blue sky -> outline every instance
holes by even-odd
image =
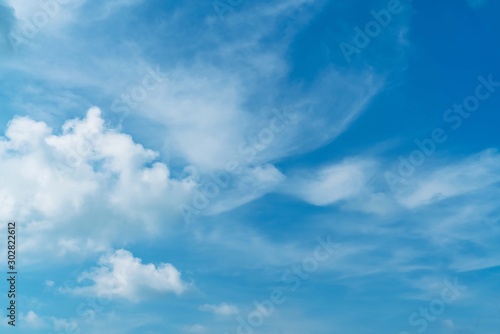
[[[492,0],[388,0],[178,1],[4,0],[0,2],[1,81],[0,86],[0,218],[18,221],[18,333],[203,333],[210,334],[381,333],[496,333],[499,324],[498,297],[500,273],[499,247],[500,125],[499,3]],[[4,316],[2,331],[13,332]]]

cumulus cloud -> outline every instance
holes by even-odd
[[[99,296],[100,297],[114,299],[123,299],[136,302],[149,298],[158,294],[174,293],[179,295],[188,290],[188,285],[181,278],[181,274],[173,265],[166,263],[162,263],[157,266],[153,264],[143,264],[141,259],[135,257],[128,251],[121,249],[111,254],[103,256],[98,261],[99,266],[81,274],[77,281],[82,284],[88,283],[91,285],[81,286],[71,289],[63,289],[63,291],[79,295]]]
[[[216,315],[225,316],[236,314],[239,312],[238,308],[234,305],[229,304],[225,303],[222,303],[218,305],[212,304],[205,304],[200,306],[199,311],[210,312]]]
[[[186,28],[185,22],[201,7],[187,3],[174,3],[175,10],[165,15],[160,26],[148,27],[161,30],[162,36],[158,41],[154,35],[143,36],[148,45],[170,41],[182,56],[181,62],[176,54],[159,64],[166,79],[130,112],[134,116],[163,127],[161,135],[165,141],[172,144],[172,155],[181,163],[196,165],[205,170],[224,169],[226,163],[241,156],[240,144],[253,139],[274,117],[273,109],[289,107],[296,109],[301,125],[289,125],[281,133],[276,133],[273,142],[260,153],[252,163],[266,164],[287,156],[312,150],[331,141],[344,131],[362,112],[382,86],[382,78],[371,70],[361,71],[340,69],[333,64],[326,65],[308,85],[286,83],[291,71],[287,53],[294,34],[306,25],[321,5],[322,1],[296,0],[276,4],[266,3],[250,4],[238,8],[249,18],[241,21],[228,16],[223,26],[213,25],[209,27],[201,21]],[[132,66],[129,57],[121,58],[117,54],[128,54],[134,51],[128,48],[107,55],[108,50],[101,50],[98,62],[78,59],[91,48],[83,39],[72,42],[73,47],[64,49],[51,47],[29,55],[30,60],[16,65],[16,70],[28,73],[58,89],[49,94],[59,96],[61,91],[82,88],[98,90],[108,97],[110,110],[115,99],[142,81],[147,61],[143,60]],[[124,8],[137,4],[139,0],[123,0],[100,4],[87,2],[72,11],[88,18],[108,11],[102,7]],[[290,24],[289,36],[276,40],[277,33],[284,23]],[[192,40],[183,35],[195,36],[198,49],[195,59],[185,52],[192,49]],[[104,44],[116,41],[116,35],[103,33],[96,37]],[[64,33],[51,39],[56,45],[66,42]],[[117,43],[117,51],[126,46]],[[42,51],[46,55],[42,60],[38,56]],[[87,25],[88,19],[78,23]],[[28,5],[16,4],[21,8]]]
[[[85,118],[69,120],[63,125],[62,132],[57,135],[46,123],[35,121],[28,117],[16,117],[8,125],[4,138],[0,138],[0,198],[3,204],[0,209],[0,217],[5,220],[13,219],[19,221],[24,238],[19,247],[34,260],[44,249],[57,256],[62,256],[68,253],[82,254],[88,251],[99,252],[108,249],[111,243],[125,239],[131,241],[139,230],[146,235],[151,235],[176,218],[178,202],[188,195],[193,185],[192,181],[172,178],[168,167],[159,161],[157,153],[138,144],[128,135],[106,126],[98,108],[91,108]]]
[[[169,144],[169,153],[176,168],[191,164],[197,166],[203,173],[225,169],[228,163],[237,160],[245,171],[232,185],[231,189],[223,189],[228,196],[221,196],[203,213],[216,213],[228,210],[253,200],[273,190],[285,178],[271,163],[289,156],[310,151],[332,141],[358,117],[382,86],[382,78],[371,70],[361,71],[340,69],[329,63],[306,85],[289,83],[285,80],[291,71],[287,53],[294,34],[306,25],[321,6],[322,1],[306,0],[290,0],[276,4],[262,3],[238,8],[250,19],[240,21],[229,16],[222,26],[201,22],[186,28],[184,21],[200,8],[196,5],[180,3],[174,5],[175,10],[165,15],[160,26],[153,28],[162,30],[161,42],[172,41],[179,53],[165,59],[190,59],[190,54],[183,54],[192,48],[192,42],[182,34],[197,36],[198,49],[196,58],[191,61],[166,61],[160,63],[165,80],[152,91],[148,92],[147,98],[130,111],[131,115],[162,129],[159,137]],[[47,46],[44,59],[28,53],[30,60],[16,65],[15,69],[51,83],[50,87],[58,87],[46,95],[60,96],[61,91],[72,91],[76,88],[98,90],[110,100],[109,106],[130,87],[141,82],[146,60],[131,66],[129,58],[117,58],[117,54],[128,54],[129,49],[109,54],[104,49],[98,60],[90,66],[88,61],[74,61],[90,50],[84,39],[79,39],[72,47],[63,49]],[[117,184],[120,189],[107,198],[126,209],[131,201],[128,219],[155,220],[156,210],[135,210],[137,202],[154,204],[153,194],[143,200]],[[297,116],[297,123],[285,125],[283,130],[273,133],[273,140],[265,145],[255,141],[263,129],[268,129],[275,116],[274,109],[293,108]],[[95,5],[83,0],[70,12],[90,18],[97,12],[107,16],[107,10],[95,10],[106,6],[115,9],[130,7],[141,2],[137,0],[114,1],[107,5]],[[88,197],[99,190],[100,181],[82,179],[89,181],[81,190]],[[155,179],[170,174],[164,165],[159,164],[147,172]],[[38,8],[36,2],[28,1],[24,4],[16,4],[19,10],[27,13]],[[276,39],[276,34],[285,22],[291,24],[288,37]],[[83,247],[81,239],[65,242],[65,249]],[[63,29],[51,40],[61,46],[66,37]],[[104,46],[108,39],[116,42],[116,35],[98,35]],[[150,46],[157,42],[154,34],[144,36]],[[244,153],[250,149],[258,151],[251,159]],[[86,205],[76,200],[73,205]],[[48,59],[58,59],[56,67],[50,65],[57,62]],[[181,191],[180,203],[185,192]]]

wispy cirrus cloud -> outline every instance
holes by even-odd
[[[375,161],[367,159],[347,159],[339,163],[326,166],[320,169],[296,172],[290,178],[289,182],[283,186],[283,191],[298,197],[309,203],[320,206],[333,204],[343,200],[357,197],[366,187],[369,179],[374,170]]]
[[[225,303],[220,303],[222,304],[204,304],[199,307],[199,310],[202,311],[206,312],[210,312],[216,315],[223,316],[228,316],[240,313],[237,307],[237,306]]]

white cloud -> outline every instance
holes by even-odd
[[[239,312],[238,308],[234,305],[229,304],[225,303],[222,303],[218,305],[212,304],[206,304],[199,306],[199,310],[206,312],[210,312],[216,315],[225,316],[233,315],[238,313]]]
[[[115,13],[120,9],[134,6],[142,3],[145,0],[110,0],[112,1],[100,2],[95,2],[97,3],[88,2],[92,5],[97,6],[96,8],[93,8],[93,10],[96,14],[94,16],[95,18],[100,20],[105,19],[109,16]]]
[[[284,187],[283,191],[299,198],[311,204],[321,206],[333,204],[339,201],[354,197],[363,191],[375,165],[374,161],[357,159],[346,159],[340,163],[327,166],[318,170],[297,172],[293,175],[289,177],[291,181]]]
[[[206,328],[202,325],[198,324],[194,324],[196,325],[186,326],[183,329],[184,332],[189,333],[195,334],[200,333],[204,333],[206,332]]]
[[[39,38],[39,35],[43,34],[60,35],[59,29],[63,28],[63,26],[72,23],[74,17],[79,8],[86,0],[61,1],[60,3],[56,0],[48,1],[28,0],[24,1],[6,0],[8,5],[13,8],[17,21],[16,28],[13,32],[15,37],[16,42],[20,42],[23,47]]]
[[[22,314],[21,313],[20,318],[22,325],[31,328],[40,328],[44,326],[45,326],[44,320],[40,318],[35,312],[30,310],[27,314]]]
[[[138,229],[151,236],[162,228],[164,222],[177,221],[177,204],[187,197],[194,185],[192,181],[171,178],[169,167],[157,160],[158,154],[135,143],[131,137],[106,126],[97,108],[91,108],[85,118],[66,121],[61,134],[55,134],[44,122],[37,122],[27,117],[14,118],[8,125],[5,138],[0,139],[0,198],[3,204],[0,209],[0,217],[5,220],[13,219],[20,222],[20,229],[25,237],[18,247],[34,261],[44,251],[57,256],[63,256],[69,253],[83,255],[89,252],[103,252],[114,242],[134,240]]]
[[[286,75],[284,60],[276,54],[257,45],[250,47],[246,53],[232,45],[230,49],[231,54],[224,55],[224,59],[240,59],[236,61],[226,61],[224,68],[219,69],[210,64],[199,64],[164,71],[168,80],[160,87],[151,93],[141,106],[141,115],[165,127],[165,140],[173,144],[173,154],[189,164],[197,165],[204,170],[223,169],[231,160],[239,160],[245,165],[249,165],[242,153],[243,149],[251,145],[243,145],[256,139],[261,131],[266,128],[274,116],[273,109],[286,107],[295,110],[298,120],[292,124],[287,124],[282,131],[274,133],[272,141],[262,151],[258,151],[251,163],[259,163],[263,164],[296,154],[310,151],[330,142],[346,130],[349,125],[358,117],[378,90],[380,85],[373,73],[345,74],[330,68],[321,75],[310,90],[288,95],[285,101],[270,101],[264,105],[257,104],[251,108],[245,107],[251,94],[260,94],[261,90],[278,92],[292,90],[296,88],[282,86],[282,82],[276,79]],[[270,53],[271,61],[276,64],[269,69],[261,64],[247,64],[255,61],[255,54]],[[208,54],[206,58],[221,57],[221,54]],[[242,46],[244,51],[249,47]]]
[[[116,12],[120,9],[130,7],[141,3],[144,0],[110,0],[106,2],[93,3],[92,1],[84,0],[59,1],[57,0],[48,1],[28,0],[23,1],[7,0],[8,4],[14,9],[17,17],[25,22],[25,20],[34,21],[33,17],[36,13],[40,17],[40,12],[47,13],[48,11],[50,19],[62,20],[64,16],[65,22],[72,16],[76,16],[76,13],[71,14],[78,11],[79,7],[90,6],[87,13],[89,18],[100,19],[104,19]]]
[[[172,13],[163,15],[164,25],[147,27],[151,29],[161,29],[162,39],[157,41],[154,34],[142,37],[148,45],[168,41],[174,45],[171,49],[181,53],[193,48],[193,41],[183,35],[185,31],[196,37],[197,55],[194,61],[177,61],[175,57],[165,57],[173,60],[159,64],[166,78],[165,82],[149,93],[146,100],[131,111],[133,115],[162,126],[162,138],[172,144],[173,155],[182,163],[195,165],[205,170],[222,169],[227,162],[240,156],[238,149],[239,144],[257,135],[273,116],[272,109],[290,107],[297,109],[301,122],[300,126],[288,126],[257,158],[258,164],[265,164],[290,155],[306,152],[330,142],[340,134],[357,118],[381,87],[381,79],[371,71],[342,71],[331,65],[324,68],[307,88],[301,89],[284,83],[291,70],[287,54],[293,35],[310,21],[321,5],[321,1],[301,0],[270,4],[266,3],[238,7],[248,16],[247,20],[238,20],[228,15],[223,27],[215,26],[209,29],[203,23],[186,26],[185,22],[201,8],[188,3],[176,6]],[[112,102],[129,88],[141,82],[147,62],[142,60],[135,47],[131,47],[129,42],[116,45],[116,52],[101,51],[98,61],[87,53],[93,48],[84,39],[74,40],[62,35],[56,44],[71,43],[73,47],[61,49],[51,45],[50,40],[39,50],[28,55],[30,59],[14,65],[15,69],[59,88],[51,94],[59,97],[61,90],[71,91],[77,88],[98,90]],[[268,38],[273,39],[284,20],[290,23],[289,36],[271,43],[263,43]],[[117,41],[117,36],[100,34],[92,37],[104,45],[110,40]],[[109,7],[134,5],[136,0],[111,1]],[[87,4],[78,8],[85,17],[92,16],[93,5]],[[135,65],[130,63],[131,56],[119,57],[122,52],[139,59]],[[85,55],[85,62],[78,59]]]
[[[399,202],[406,206],[412,208],[428,204],[449,198],[454,197],[485,188],[500,181],[500,155],[494,150],[487,150],[460,161],[460,162],[441,167],[429,174],[419,175],[420,177],[397,195]]]
[[[57,332],[61,331],[62,332],[75,331],[79,329],[79,322],[74,319],[66,319],[51,317],[51,318],[53,325],[54,330]]]
[[[259,165],[261,166],[241,168],[239,175],[232,174],[229,187],[221,190],[221,195],[214,199],[205,212],[207,214],[215,214],[227,211],[252,201],[266,194],[275,190],[281,183],[285,181],[285,176],[274,166],[270,164]],[[205,184],[201,183],[202,188]]]
[[[222,28],[231,35],[221,39],[221,27],[215,26],[209,29],[202,23],[188,27],[197,36],[198,54],[195,60],[187,62],[168,61],[160,64],[165,81],[148,94],[147,98],[131,111],[132,116],[156,127],[161,133],[156,136],[169,143],[169,153],[175,162],[175,168],[193,164],[204,173],[225,168],[230,161],[238,160],[245,172],[229,191],[225,189],[227,196],[220,196],[204,213],[216,213],[228,210],[253,200],[273,190],[285,177],[271,164],[287,156],[307,152],[330,142],[345,130],[361,113],[381,87],[381,79],[372,71],[342,71],[331,65],[325,67],[305,89],[284,84],[290,72],[287,53],[294,34],[313,17],[321,5],[320,1],[294,0],[273,4],[262,4],[247,11],[246,6],[240,7],[253,23],[228,17],[224,24],[232,29]],[[103,112],[108,112],[113,101],[142,81],[147,63],[130,43],[117,43],[117,52],[102,51],[97,59],[87,53],[92,49],[85,39],[71,40],[61,28],[62,34],[44,42],[36,52],[27,52],[23,62],[12,61],[11,68],[50,85],[41,84],[44,94],[31,94],[28,100],[35,105],[43,103],[43,111],[61,107],[55,98],[38,98],[45,95],[61,96],[61,91],[68,92],[66,104],[83,103],[74,92],[83,90],[92,92],[98,90],[109,103]],[[128,220],[145,221],[149,229],[161,216],[153,207],[161,206],[159,198],[168,198],[174,191],[161,190],[163,179],[169,179],[169,169],[161,163],[144,170],[144,176],[134,174],[126,181],[125,172],[112,193],[99,187],[114,176],[105,176],[105,181],[93,176],[64,182],[68,190],[75,189],[74,196],[64,197],[71,207],[82,210],[95,193],[105,191],[107,202],[122,209]],[[262,129],[268,127],[274,115],[273,109],[294,108],[300,123],[287,125],[283,131],[274,134],[274,139],[249,162],[241,152],[240,145],[256,138]],[[184,38],[185,22],[200,6],[178,5],[170,14],[164,13],[162,26],[153,28],[162,30],[161,42],[171,41],[180,53],[192,48],[192,40]],[[105,144],[118,147],[97,153],[89,164],[97,162],[99,153],[110,155],[119,149],[123,159],[132,143],[123,136],[112,138],[108,137]],[[286,38],[270,43],[261,42],[274,36],[284,20],[294,22]],[[167,182],[179,190],[178,203],[189,193],[193,185],[181,180]],[[102,6],[85,2],[70,10],[74,14],[88,15]],[[56,213],[61,204],[50,197],[36,199],[47,212]],[[83,247],[88,242],[68,237],[61,249],[61,253]],[[109,6],[122,8],[137,4],[136,0],[111,1]],[[105,46],[107,39],[117,41],[116,35],[100,35],[92,36]],[[157,194],[146,191],[147,186],[136,180],[149,178]],[[67,135],[51,142],[59,147],[71,138]],[[149,150],[143,149],[141,155],[149,162],[155,159]],[[153,35],[143,36],[148,45],[158,42]],[[146,197],[131,195],[138,187]],[[37,225],[54,223],[41,218]],[[24,100],[16,104],[26,109],[28,104]],[[59,48],[67,43],[71,43],[72,48]],[[132,57],[122,57],[118,54],[136,54]],[[136,64],[131,64],[130,58],[138,59]],[[255,183],[248,187],[247,180]],[[86,172],[81,167],[80,176]],[[5,195],[6,202],[12,199]],[[130,184],[133,176],[135,185]]]
[[[88,295],[114,299],[123,299],[135,302],[152,297],[158,294],[173,293],[178,295],[183,293],[188,290],[189,285],[182,281],[181,274],[173,265],[166,263],[162,263],[157,266],[153,264],[143,264],[141,259],[135,257],[128,251],[121,249],[109,255],[102,256],[99,260],[99,266],[81,274],[78,279],[79,283],[91,282],[89,286],[82,286],[62,291],[80,295]]]

